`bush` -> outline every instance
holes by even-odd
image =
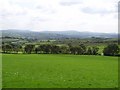
[[[113,44],[112,44],[108,45],[108,46],[104,48],[103,52],[105,56],[115,56],[119,54],[119,50],[120,50],[118,46],[119,45]]]

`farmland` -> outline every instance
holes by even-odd
[[[3,84],[3,88],[117,88],[118,86],[118,57],[98,56],[77,55],[53,54],[55,55],[51,54],[4,54],[2,55],[3,59]]]
[[[63,39],[59,39],[51,40],[53,39],[45,40],[38,40],[34,39],[36,40],[30,39],[26,39],[15,37],[17,38],[13,37],[3,37],[2,40],[2,46],[9,45],[18,45],[22,47],[21,51],[20,49],[19,52],[23,51],[25,46],[29,44],[34,45],[35,47],[35,48],[40,46],[41,45],[55,45],[60,47],[64,46],[62,47],[68,47],[68,45],[70,45],[74,47],[76,47],[80,45],[80,44],[84,44],[86,48],[91,47],[97,47],[99,48],[98,53],[99,54],[103,53],[104,48],[108,45],[112,43],[114,44],[118,44],[118,42],[117,38],[94,38],[96,37],[88,38],[84,38],[80,39],[79,37],[79,39],[75,38],[77,39],[73,38],[69,39],[70,38]],[[0,51],[1,52],[2,52],[1,48]],[[120,48],[120,45],[119,46]]]

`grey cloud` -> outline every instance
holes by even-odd
[[[82,12],[90,14],[108,14],[117,12],[117,10],[109,10],[102,8],[97,9],[99,8],[94,8],[86,7],[81,9],[82,11]]]
[[[43,9],[43,7],[39,5],[35,7],[37,8],[35,9]]]
[[[79,4],[83,3],[82,2],[81,0],[63,0],[65,1],[61,1],[60,4],[61,5],[65,6],[69,6]]]
[[[112,16],[116,19],[118,19],[118,15],[116,15]]]
[[[11,0],[11,1],[8,2],[12,5],[17,5],[23,8],[25,7],[26,8],[33,8],[34,6],[34,4],[30,2],[27,2],[23,1],[25,2],[20,1],[22,2],[17,2],[16,0],[16,2]]]
[[[24,11],[22,12],[17,12],[17,13],[5,11],[3,12],[1,12],[0,15],[1,17],[5,18],[13,16],[17,16],[26,15],[28,13]]]
[[[44,12],[42,13],[52,14],[56,13],[56,10],[50,7],[50,8],[38,5],[37,7],[36,5],[36,9],[39,11]]]
[[[37,22],[35,21],[44,22],[49,21],[49,19],[40,17],[34,17],[33,16],[32,21]]]
[[[55,14],[57,11],[50,9],[43,9],[39,11],[43,12],[41,13],[51,14]]]

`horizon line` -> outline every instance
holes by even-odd
[[[36,30],[24,29],[0,29],[0,31],[4,31],[7,30],[5,31],[9,30],[13,31],[12,30],[24,31],[28,31],[37,32],[63,32],[67,31],[71,32],[69,31],[80,32],[86,32],[90,33],[88,32],[93,33],[100,33],[113,34],[119,34],[119,30],[118,32],[99,32],[89,31],[85,31],[73,30]]]

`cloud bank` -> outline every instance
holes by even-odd
[[[0,0],[0,29],[21,29],[26,30],[45,31],[43,30],[51,31],[55,31],[60,30],[58,31],[70,30],[85,31],[98,32],[117,33],[118,31],[118,20],[117,15],[118,0]]]

